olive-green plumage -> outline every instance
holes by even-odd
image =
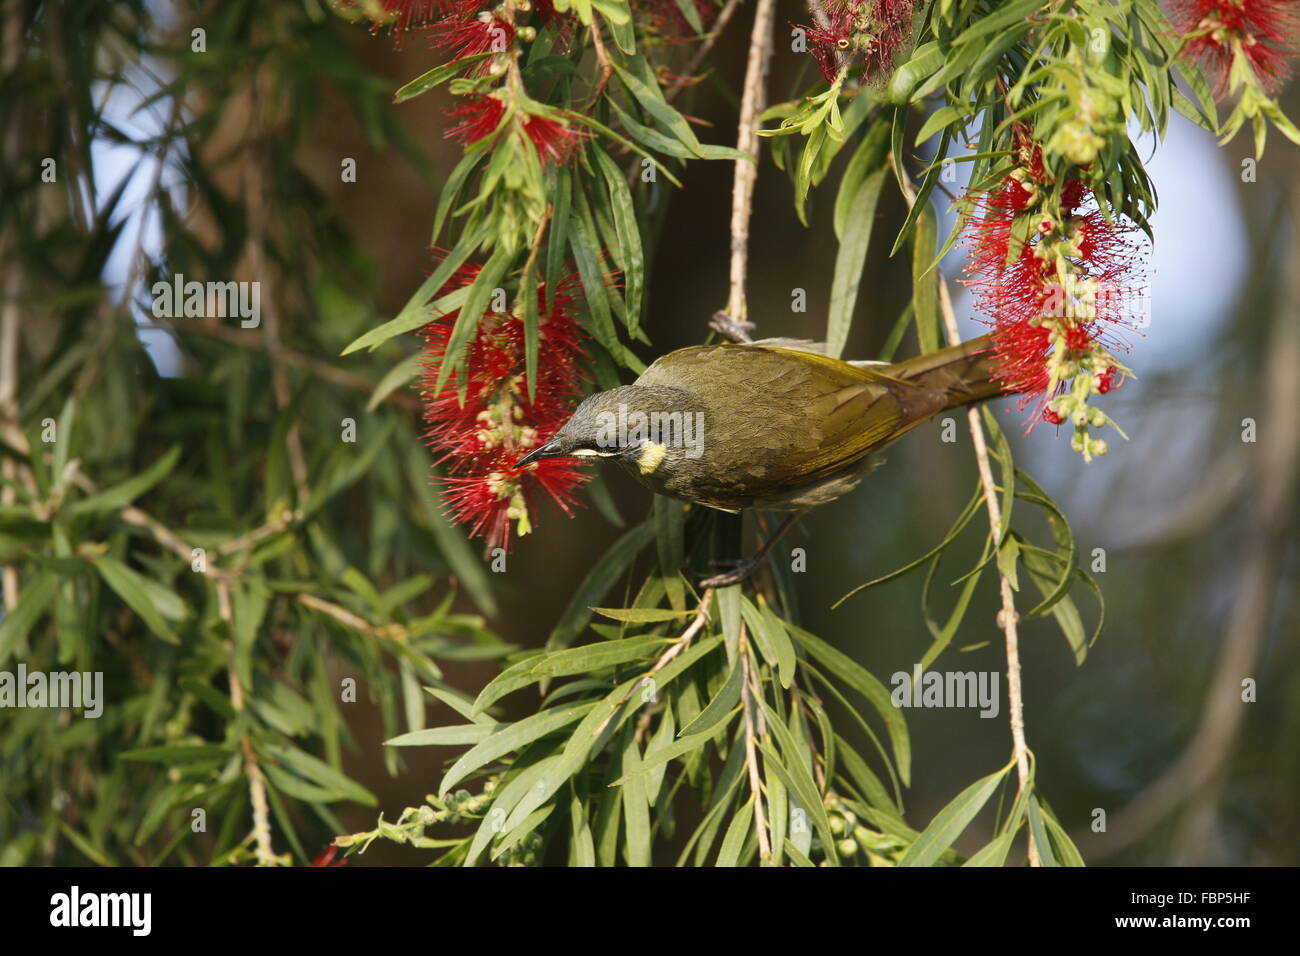
[[[816,344],[786,340],[690,347],[672,352],[653,363],[633,384],[589,396],[550,442],[528,455],[521,464],[559,455],[611,457],[655,492],[730,512],[748,507],[797,512],[832,500],[852,489],[872,467],[871,454],[944,410],[994,397],[1002,388],[990,375],[991,343],[983,338],[894,364],[847,362],[825,356]],[[702,423],[698,435],[689,425]]]

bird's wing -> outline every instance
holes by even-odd
[[[658,359],[638,380],[638,384],[673,385],[705,399],[707,428],[724,429],[729,453],[713,464],[710,473],[737,489],[759,485],[793,487],[836,473],[910,427],[908,383],[810,351],[758,345],[720,345],[688,347]],[[705,457],[717,439],[705,434]]]

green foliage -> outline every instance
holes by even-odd
[[[539,287],[550,301],[571,262],[585,295],[591,378],[602,389],[645,367],[635,348],[652,342],[647,289],[665,203],[692,161],[756,162],[732,147],[704,142],[676,102],[687,55],[627,0],[555,0],[564,19],[543,23],[528,4],[501,4],[515,33],[508,48],[437,64],[394,90],[363,68],[343,38],[357,10],[296,3],[224,3],[205,20],[205,52],[183,31],[161,34],[144,3],[27,5],[22,63],[3,75],[5,309],[0,354],[0,554],[6,566],[0,666],[104,673],[104,718],[74,721],[44,708],[7,711],[0,741],[0,863],[304,863],[342,826],[338,805],[379,803],[345,768],[345,750],[357,751],[351,688],[379,709],[389,773],[427,766],[422,747],[460,748],[426,802],[336,843],[362,853],[379,838],[433,853],[437,865],[651,865],[721,865],[1001,866],[1031,844],[1045,865],[1083,865],[1024,753],[963,789],[927,823],[910,823],[904,799],[916,755],[902,712],[878,677],[801,624],[787,570],[775,566],[744,587],[696,590],[709,561],[736,557],[741,533],[734,520],[661,499],[594,561],[540,650],[503,644],[485,622],[499,610],[488,572],[431,500],[416,399],[406,387],[423,365],[404,337],[441,315],[458,314],[432,391],[464,372],[476,330],[499,289],[525,327],[529,391],[538,373]],[[882,358],[895,357],[911,330],[923,351],[944,344],[940,259],[951,249],[979,194],[1025,163],[1026,134],[1056,184],[1085,183],[1110,217],[1126,217],[1149,232],[1156,194],[1127,124],[1162,137],[1173,109],[1226,136],[1250,121],[1262,151],[1266,119],[1290,137],[1295,128],[1242,76],[1240,104],[1221,127],[1205,76],[1179,57],[1155,0],[940,0],[918,5],[911,41],[889,78],[822,82],[761,114],[774,163],[790,176],[796,215],[807,224],[811,191],[837,177],[832,224],[837,243],[824,340],[837,357],[849,340],[883,192],[895,180],[911,208],[889,251],[909,250],[913,297],[886,337]],[[989,412],[981,417],[996,478],[976,489],[934,548],[840,600],[921,571],[922,669],[949,652],[979,588],[1006,579],[1027,619],[1051,617],[1079,665],[1096,639],[1074,599],[1081,589],[1103,605],[1062,509],[1020,467]],[[316,125],[343,101],[371,141],[429,169],[398,119],[409,101],[433,93],[501,107],[443,181],[429,240],[447,250],[394,317],[377,315],[367,266],[299,157]],[[181,274],[196,279],[247,275],[274,290],[257,329],[149,313],[139,290]],[[122,187],[103,195],[93,145],[136,144],[135,172],[157,164],[144,204],[156,209],[162,255],[145,250]],[[156,134],[127,131],[104,93],[139,85],[135,54],[164,76],[143,94],[165,115]],[[970,162],[970,184],[954,231],[941,241],[931,199],[952,162]],[[502,670],[474,695],[445,680],[446,662],[502,658]],[[175,337],[179,374],[162,376],[141,342],[141,324]],[[549,160],[526,131],[538,119],[558,125],[574,150]],[[993,837],[967,859],[953,847],[983,814]],[[974,536],[980,557],[955,580],[943,561]],[[464,723],[424,727],[426,694],[457,712]],[[124,294],[104,287],[111,258],[130,259]],[[57,186],[32,175],[49,155],[60,158]],[[696,4],[677,4],[693,34],[706,31]],[[448,284],[467,263],[480,268],[463,289]],[[602,514],[618,517],[606,492],[592,484]],[[506,700],[528,712],[508,720]]]
[[[340,831],[339,805],[377,806],[376,796],[349,776],[344,756],[359,753],[355,712],[370,703],[389,736],[423,730],[425,685],[447,694],[442,661],[501,656],[509,650],[484,624],[497,607],[484,570],[467,543],[427,499],[428,461],[412,404],[389,372],[400,356],[392,346],[338,374],[318,359],[374,323],[368,276],[295,155],[326,86],[350,104],[376,144],[405,142],[377,84],[339,39],[344,25],[280,4],[269,19],[247,4],[228,4],[207,27],[207,54],[191,53],[188,33],[155,49],[178,72],[156,95],[225,105],[239,133],[232,142],[212,111],[159,104],[164,121],[133,162],[166,162],[144,201],[160,203],[163,259],[154,263],[135,247],[140,226],[120,191],[100,197],[89,222],[79,212],[104,159],[90,149],[94,140],[130,141],[91,84],[102,81],[123,94],[139,81],[130,53],[158,40],[144,4],[84,4],[64,12],[32,4],[23,69],[4,78],[6,288],[19,290],[3,321],[10,327],[21,309],[23,364],[4,438],[0,546],[7,567],[0,670],[101,672],[103,716],[84,720],[76,710],[5,708],[0,749],[0,863],[131,864],[309,861]],[[261,327],[185,318],[156,320],[175,339],[181,364],[174,378],[160,375],[137,333],[150,308],[101,285],[111,256],[138,262],[133,282],[250,278],[263,283]],[[37,170],[46,155],[58,159],[56,182],[13,181],[10,171]],[[253,113],[236,102],[256,88],[264,99]],[[390,774],[406,766],[393,749],[385,754]],[[169,186],[183,172],[184,195]]]

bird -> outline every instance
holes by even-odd
[[[723,587],[747,579],[775,543],[802,514],[851,492],[880,461],[878,452],[909,431],[945,411],[987,400],[1005,392],[994,370],[997,359],[991,339],[985,336],[898,362],[846,361],[830,356],[822,343],[787,338],[693,346],[670,352],[653,362],[633,383],[592,394],[582,401],[555,435],[523,457],[516,468],[558,457],[611,459],[652,492],[733,514],[748,509],[789,513],[787,518],[753,557],[701,583],[706,587]]]

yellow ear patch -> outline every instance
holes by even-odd
[[[667,450],[666,445],[652,442],[647,442],[641,446],[641,452],[637,461],[639,469],[642,474],[649,474],[656,470],[665,458]]]

